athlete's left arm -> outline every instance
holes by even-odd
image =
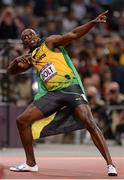
[[[21,56],[19,56],[11,61],[9,64],[8,68],[7,69],[7,73],[14,75],[18,74],[22,72],[24,72],[31,68],[32,66],[31,61],[30,63],[31,57],[31,55],[29,54],[25,54]]]
[[[98,23],[106,23],[107,15],[108,15],[108,11],[106,11],[104,12],[99,15],[93,20],[87,23],[76,28],[70,32],[67,33],[63,35],[56,35],[48,36],[50,37],[46,38],[46,42],[45,40],[47,46],[50,48],[55,47],[53,46],[57,46],[66,45],[70,43],[74,40],[76,40],[81,37],[85,35],[87,33]]]

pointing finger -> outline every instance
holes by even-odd
[[[104,15],[106,15],[110,12],[108,10],[100,14],[103,16]]]

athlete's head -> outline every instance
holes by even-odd
[[[35,31],[32,29],[26,29],[22,32],[21,37],[22,41],[24,45],[24,46],[30,49],[32,49],[36,47],[39,41],[39,38]]]

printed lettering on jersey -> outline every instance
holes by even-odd
[[[45,82],[49,81],[51,78],[57,74],[57,72],[55,68],[52,63],[48,63],[41,69],[40,74],[41,79]]]

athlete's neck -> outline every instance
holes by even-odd
[[[41,45],[42,41],[43,43],[42,39],[38,38],[40,39],[38,40],[36,45],[30,48],[30,52],[31,52]]]

